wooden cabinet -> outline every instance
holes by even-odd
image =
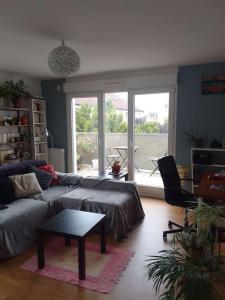
[[[197,188],[201,178],[204,173],[209,172],[225,172],[225,149],[223,148],[192,148],[191,151],[191,165],[192,177],[194,180],[194,182],[192,186],[192,190],[194,193],[196,188]]]

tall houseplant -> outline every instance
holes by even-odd
[[[183,132],[186,136],[187,137],[187,141],[192,145],[190,146],[197,147],[203,147],[206,141],[198,135],[196,130],[194,130],[191,124],[190,130],[183,130]]]
[[[21,101],[19,100],[26,98],[28,98],[32,95],[27,91],[25,89],[25,85],[23,81],[21,80],[15,83],[11,80],[10,81],[6,81],[0,85],[0,96],[4,97],[8,99],[12,100],[15,107],[19,107]]]
[[[206,204],[204,204],[193,210],[192,215],[193,227],[185,232],[178,233],[174,238],[172,249],[160,251],[158,255],[149,257],[146,262],[146,275],[149,280],[153,280],[155,289],[157,294],[164,289],[160,296],[160,300],[212,300],[221,299],[218,293],[217,284],[225,285],[225,268],[224,257],[217,255],[212,247],[213,243],[216,239],[217,234],[218,222],[222,213],[220,209],[211,207]]]

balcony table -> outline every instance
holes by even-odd
[[[128,155],[128,146],[115,146],[114,149],[118,152],[121,159],[121,169],[122,169],[127,165]],[[135,146],[134,151],[135,152],[139,149],[141,148],[137,146]],[[135,163],[135,167],[139,173],[139,169]]]

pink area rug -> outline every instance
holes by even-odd
[[[86,242],[86,280],[79,280],[78,275],[78,263],[76,241],[72,241],[70,246],[65,246],[64,239],[62,238],[56,238],[45,246],[45,268],[39,270],[37,266],[37,256],[35,255],[21,266],[22,269],[40,274],[44,276],[82,287],[102,293],[109,293],[118,279],[121,273],[127,265],[134,254],[133,251],[107,246],[107,252],[104,254],[100,253],[99,245],[97,244]]]

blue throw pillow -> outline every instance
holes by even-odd
[[[30,172],[34,172],[38,181],[40,186],[41,186],[42,190],[45,190],[49,188],[51,181],[53,176],[49,173],[39,169],[33,166],[30,166],[29,171]]]
[[[8,177],[2,177],[4,178],[0,178],[0,203],[5,204],[9,204],[14,201],[16,200],[16,199],[12,182],[11,181]]]

